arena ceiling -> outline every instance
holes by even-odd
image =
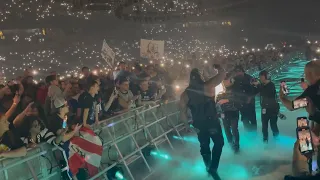
[[[155,23],[165,21],[174,20],[179,21],[183,20],[187,17],[212,16],[226,10],[228,8],[233,8],[246,3],[250,0],[3,0],[4,1],[0,6],[0,29],[29,29],[42,27],[43,28],[62,28],[67,26],[76,27],[84,27],[101,24],[101,22],[112,23],[112,26],[125,22],[148,23]]]

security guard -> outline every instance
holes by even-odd
[[[268,144],[268,123],[270,122],[271,129],[275,138],[279,135],[279,131],[277,123],[279,111],[280,107],[276,97],[276,89],[274,84],[271,80],[267,71],[262,71],[259,73],[260,85],[257,81],[252,83],[257,86],[256,91],[256,93],[260,93],[261,116],[262,125],[263,141]]]

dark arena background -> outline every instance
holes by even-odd
[[[306,140],[314,150],[303,155],[294,144],[301,142],[297,137],[297,117],[309,117],[310,113],[304,108],[288,110],[283,104],[281,83],[285,81],[289,93],[284,97],[292,101],[304,92],[303,87],[317,89],[316,83],[309,82],[311,77],[319,83],[320,66],[308,67],[314,71],[306,77],[308,63],[317,63],[320,56],[320,21],[318,13],[320,1],[312,0],[40,0],[1,0],[0,8],[0,180],[42,180],[93,179],[160,180],[207,180],[211,179],[234,180],[277,180],[294,179],[301,175],[306,179],[319,178],[320,155],[318,151],[320,134],[318,130],[320,123],[318,119],[310,119],[304,130],[312,130],[312,139]],[[253,87],[254,81],[261,85],[261,71],[267,71],[270,81],[276,86],[274,98],[280,105],[279,113],[275,113],[280,134],[273,138],[272,130],[268,127],[269,141],[263,141],[261,117],[265,108],[261,108],[264,93],[256,93],[250,98],[254,100],[257,123],[257,131],[249,131],[244,127],[242,111],[237,119],[240,138],[238,152],[228,142],[221,114],[215,105],[212,110],[221,124],[224,144],[217,172],[221,178],[214,177],[206,167],[200,153],[200,144],[198,138],[199,129],[193,126],[197,120],[192,117],[192,111],[188,110],[188,116],[183,120],[180,97],[189,85],[192,69],[197,68],[205,80],[219,76],[220,65],[226,71],[228,78],[223,78],[210,90],[212,103],[219,104],[216,100],[219,94],[226,92],[225,80],[230,80],[235,87],[239,67],[251,77],[247,86]],[[318,93],[308,100],[308,106],[318,112]],[[240,101],[240,95],[233,91],[235,101]],[[211,141],[210,150],[215,145]]]

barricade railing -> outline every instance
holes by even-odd
[[[154,146],[156,150],[160,150],[159,145],[165,142],[173,149],[173,146],[167,134],[175,131],[177,136],[180,136],[179,127],[182,127],[182,123],[179,122],[178,117],[177,101],[166,104],[162,104],[151,107],[146,107],[135,110],[135,113],[130,114],[126,117],[118,120],[108,121],[108,125],[103,126],[100,130],[100,137],[103,137],[104,145],[104,149],[109,151],[107,153],[108,157],[102,160],[105,162],[107,161],[109,165],[103,169],[95,176],[91,178],[91,180],[100,178],[109,170],[118,164],[120,164],[125,168],[127,176],[131,179],[136,179],[131,172],[129,165],[133,163],[138,159],[142,159],[150,175],[155,171],[146,160],[143,153],[143,149],[149,146]],[[113,150],[113,158],[110,157],[110,150]],[[175,116],[174,121],[173,120],[172,116]]]
[[[182,124],[179,120],[179,112],[176,103],[178,101],[173,101],[168,103],[152,106],[146,106],[137,108],[130,111],[102,121],[100,123],[100,128],[95,130],[103,142],[103,147],[104,151],[102,157],[102,161],[99,173],[92,177],[91,180],[99,178],[100,179],[108,179],[106,173],[107,171],[116,166],[120,165],[124,167],[126,176],[130,179],[136,179],[132,173],[129,166],[137,160],[141,158],[150,175],[154,172],[154,169],[152,168],[142,152],[144,148],[151,146],[155,147],[155,150],[159,150],[162,143],[167,142],[170,148],[174,149],[169,137],[168,136],[169,133],[175,133],[176,136],[180,136],[179,132],[183,128]],[[63,149],[58,147],[53,147],[47,144],[42,144],[37,147],[29,150],[27,156],[22,158],[6,159],[0,159],[0,179],[7,180],[15,179],[19,180],[34,179],[59,179],[62,171],[68,170],[68,166],[61,170],[54,156],[53,151],[63,151]]]
[[[24,157],[20,158],[8,159],[0,159],[1,166],[0,171],[0,180],[9,180],[13,179],[17,180],[34,179],[36,180],[41,179],[48,179],[55,176],[59,175],[59,171],[50,172],[59,165],[55,164],[51,164],[56,161],[51,161],[48,159],[54,159],[47,156],[52,156],[53,151],[57,150],[56,146],[53,149],[51,145],[41,144],[37,147],[32,149],[28,149],[28,155]]]

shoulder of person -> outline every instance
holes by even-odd
[[[275,87],[275,85],[271,80],[269,84],[271,85],[269,86]]]
[[[84,92],[79,96],[79,100],[82,99],[82,100],[85,99],[88,95],[92,96],[87,92],[86,91]]]

